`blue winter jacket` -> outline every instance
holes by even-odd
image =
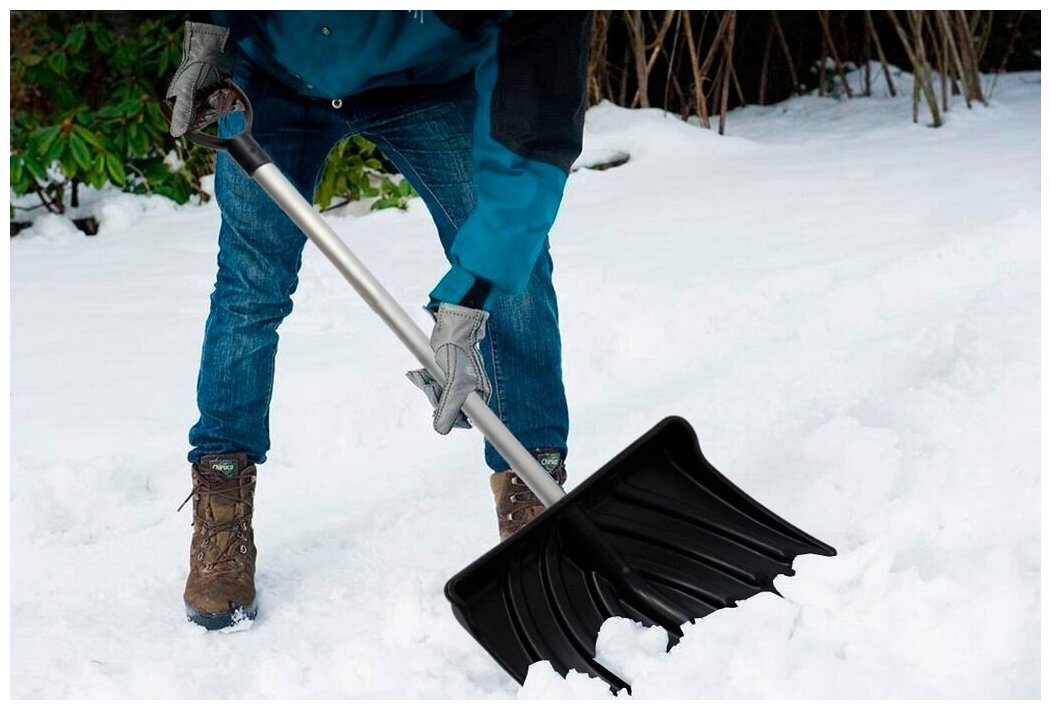
[[[213,11],[214,22],[231,28],[231,37],[240,51],[303,95],[328,99],[343,99],[373,87],[446,82],[474,73],[477,101],[473,141],[473,187],[477,203],[458,233],[448,253],[452,267],[431,292],[432,304],[443,301],[485,308],[495,289],[513,295],[524,288],[558,210],[571,163],[580,153],[585,102],[585,83],[590,24],[590,12],[520,11],[469,12],[464,11]]]

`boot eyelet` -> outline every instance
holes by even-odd
[[[199,552],[197,556],[198,561],[203,561],[204,557],[204,553],[203,552]]]
[[[242,544],[239,549],[242,554],[246,554],[247,552],[248,551],[246,546]]]

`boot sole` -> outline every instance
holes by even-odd
[[[213,613],[202,612],[187,605],[185,609],[188,620],[209,630],[219,630],[233,627],[246,620],[255,620],[257,613],[257,601],[253,600],[247,607],[240,607],[225,612]]]

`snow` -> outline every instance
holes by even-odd
[[[724,137],[653,110],[628,111],[604,103],[588,112],[584,163],[627,152],[630,162],[611,170],[574,172],[552,236],[572,419],[570,488],[668,413],[692,421],[708,459],[765,506],[838,549],[837,558],[801,557],[794,577],[777,579],[780,595],[762,594],[686,627],[683,641],[665,654],[665,632],[609,619],[598,640],[598,656],[633,684],[633,698],[1032,698],[1039,697],[1039,73],[1001,76],[989,108],[954,105],[940,130],[912,124],[908,97],[838,100],[809,96],[733,112]],[[189,490],[185,435],[193,420],[197,360],[214,272],[218,209],[106,191],[84,195],[101,222],[98,236],[86,238],[62,217],[44,216],[11,242],[11,693],[14,698],[614,698],[602,682],[535,663],[520,689],[456,623],[441,592],[445,580],[496,543],[496,527],[477,433],[432,434],[428,404],[402,375],[415,364],[317,252],[307,248],[294,315],[283,325],[271,419],[272,457],[260,470],[257,504],[260,618],[234,633],[208,633],[184,621],[181,597],[189,539],[189,511],[174,512]],[[336,212],[330,222],[411,313],[418,311],[444,264],[427,212],[417,199],[407,212]]]

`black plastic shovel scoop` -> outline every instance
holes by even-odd
[[[605,679],[614,690],[627,687],[626,682],[594,660],[596,638],[602,622],[615,615],[666,628],[674,644],[684,623],[764,591],[774,591],[773,580],[779,574],[792,575],[791,563],[798,554],[835,555],[835,550],[782,520],[733,485],[704,459],[690,425],[679,417],[664,420],[567,495],[476,394],[468,398],[463,411],[548,508],[541,516],[451,579],[445,591],[461,624],[513,678],[523,683],[530,663],[546,659],[562,675],[572,669]],[[445,382],[426,335],[274,165],[251,136],[252,112],[248,99],[236,85],[227,81],[209,97],[213,118],[226,111],[244,109],[245,129],[237,136],[219,137],[196,131],[187,134],[192,141],[230,154],[321,250],[439,384]]]
[[[609,617],[623,617],[666,628],[672,646],[681,636],[680,625],[764,591],[774,591],[773,580],[778,574],[793,575],[792,561],[799,554],[835,555],[836,550],[777,517],[726,479],[702,455],[692,428],[684,419],[669,416],[526,527],[451,579],[445,589],[459,620],[517,682],[524,682],[529,664],[546,659],[563,675],[570,669],[600,677],[619,690],[628,684],[593,659],[599,627]]]

